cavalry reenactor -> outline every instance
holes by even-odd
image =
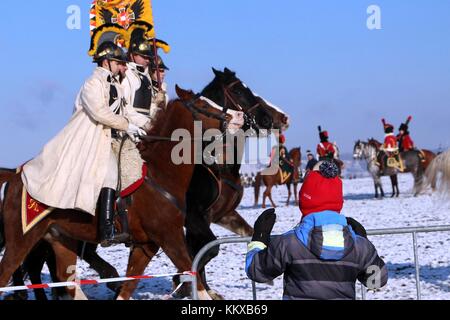
[[[161,108],[165,109],[168,103],[169,99],[167,92],[167,84],[165,81],[166,71],[169,71],[169,69],[164,63],[161,57],[158,55],[156,59],[152,59],[150,66],[150,76],[152,80],[152,91],[154,102],[153,108]],[[158,79],[158,74],[159,76],[159,82]]]
[[[95,216],[98,201],[99,207],[99,239],[104,247],[123,240],[122,234],[116,234],[113,220],[115,212],[114,208],[118,179],[118,161],[112,149],[112,131],[124,132],[133,137],[147,134],[141,127],[144,123],[133,123],[133,112],[127,106],[119,80],[119,75],[126,70],[126,56],[122,48],[114,41],[119,38],[117,33],[102,27],[95,30],[92,40],[90,54],[94,56],[93,60],[97,65],[91,77],[85,82],[76,98],[74,112],[69,122],[59,134],[46,144],[39,155],[24,165],[22,175],[23,183],[31,197],[48,206],[55,208],[80,210]]]
[[[327,131],[322,131],[322,130],[321,126],[318,126],[320,141],[320,142],[317,147],[317,152],[319,161],[328,160],[334,159],[336,154],[336,150],[334,145],[333,144],[329,142],[329,135]]]
[[[386,123],[385,119],[382,119],[385,134],[384,141],[384,142],[382,146],[382,150],[389,153],[393,153],[398,152],[398,149],[397,140],[394,134],[394,126],[390,124]]]
[[[394,133],[394,126],[386,122],[386,121],[383,117],[382,121],[384,129],[385,135],[384,142],[381,147],[381,151],[378,156],[378,160],[381,166],[381,168],[383,171],[386,166],[400,169],[402,172],[402,167],[399,155],[399,149],[397,143],[397,139]]]
[[[415,149],[415,146],[413,141],[410,136],[409,129],[409,122],[413,119],[411,118],[413,117],[409,116],[406,121],[406,122],[401,124],[399,128],[399,133],[396,138],[398,142],[399,151],[402,152],[410,151]]]

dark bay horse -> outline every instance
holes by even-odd
[[[374,180],[375,190],[375,197],[378,198],[378,188],[382,199],[384,197],[384,193],[381,182],[381,176],[390,176],[393,190],[392,197],[399,196],[398,180],[397,175],[400,171],[395,168],[387,167],[383,170],[380,169],[380,165],[378,163],[378,157],[382,144],[374,139],[370,139],[366,142],[358,140],[355,144],[353,153],[354,159],[365,159],[367,163],[367,168],[369,172]],[[420,155],[421,151],[417,150],[412,150],[405,152],[401,152],[400,157],[402,160],[405,174],[407,172],[413,173],[414,181],[414,196],[417,196],[420,192],[423,181],[424,173],[427,168],[436,155],[428,150],[421,150],[424,156],[424,160]]]
[[[204,245],[217,239],[210,227],[210,223],[215,223],[241,236],[250,236],[254,231],[236,210],[241,201],[243,194],[239,171],[242,159],[242,150],[238,150],[235,143],[233,151],[234,156],[233,163],[222,164],[208,169],[215,172],[218,183],[218,187],[200,166],[197,166],[187,197],[188,201],[186,224],[186,240],[192,256],[196,255]],[[257,135],[261,129],[288,129],[288,116],[278,108],[252,92],[250,88],[237,77],[235,72],[225,68],[223,72],[213,69],[215,78],[202,90],[201,94],[227,109],[243,111],[245,122],[243,130],[253,129]],[[218,255],[219,246],[210,250],[200,262],[199,269],[209,294],[221,299],[221,296],[209,289],[206,281],[205,266],[209,261]]]
[[[293,173],[288,177],[286,181],[282,181],[282,178],[280,172],[280,168],[277,173],[271,174],[264,174],[264,172],[258,172],[256,176],[254,189],[255,199],[254,206],[258,206],[258,201],[260,189],[262,182],[266,187],[263,196],[262,208],[266,208],[266,198],[270,198],[269,199],[273,207],[276,208],[276,205],[273,200],[271,194],[272,187],[277,185],[286,184],[288,189],[288,198],[285,206],[289,206],[291,194],[289,185],[294,183],[295,191],[294,189],[295,202],[297,205],[298,201],[298,196],[296,191],[296,187],[295,180],[296,175]],[[296,169],[298,173],[301,162],[301,152],[300,148],[293,148],[289,153],[289,159],[291,159],[294,171],[294,173]]]
[[[134,193],[134,200],[129,209],[129,223],[133,241],[136,245],[131,250],[126,276],[141,275],[152,258],[161,247],[180,272],[190,270],[192,262],[187,250],[183,231],[184,221],[185,196],[194,171],[193,156],[190,163],[174,164],[171,158],[173,147],[178,143],[163,138],[171,137],[174,130],[182,128],[193,134],[194,128],[194,114],[202,123],[204,129],[221,129],[224,123],[229,123],[232,117],[189,92],[178,90],[181,98],[170,102],[166,111],[158,116],[154,129],[140,145],[141,156],[146,161],[149,171],[144,184]],[[23,235],[20,218],[22,181],[18,173],[9,182],[9,188],[4,201],[3,212],[3,224],[5,232],[5,252],[0,264],[0,287],[7,285],[9,279],[37,242],[50,232],[63,235],[69,238],[94,243],[99,242],[97,218],[74,210],[62,210],[56,209],[27,233]],[[58,279],[63,280],[74,275],[69,273],[67,267],[76,264],[76,241],[72,242],[72,246],[55,241],[51,243],[56,254]],[[138,281],[125,283],[121,289],[118,299],[129,299],[136,286]],[[197,290],[202,298],[209,298],[200,279]],[[71,296],[75,295],[75,289],[70,289]],[[171,194],[170,200],[164,195]],[[155,137],[156,131],[161,138]],[[194,144],[192,140],[190,144],[192,149]]]

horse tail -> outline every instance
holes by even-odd
[[[259,195],[261,184],[262,177],[260,172],[258,172],[255,178],[254,189],[255,197],[255,201],[254,205],[257,206],[258,202]]]

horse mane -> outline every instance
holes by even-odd
[[[160,110],[156,113],[156,117],[152,120],[154,125],[153,126],[147,133],[149,135],[160,135],[163,131],[168,122],[167,119],[168,118],[172,108],[179,99],[171,99],[168,103],[165,109],[166,110]]]
[[[380,142],[373,138],[372,138],[368,140],[368,145],[371,146],[375,147],[377,150],[381,148],[382,144]]]
[[[433,185],[433,183],[437,185],[438,189],[442,194],[446,194],[450,197],[450,149],[436,156],[432,161],[426,170],[425,175],[427,183]],[[440,182],[438,185],[437,183],[440,176]],[[425,185],[421,186],[425,188]]]

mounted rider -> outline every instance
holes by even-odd
[[[169,69],[164,63],[161,57],[158,54],[157,58],[152,60],[150,66],[150,74],[152,81],[152,93],[155,101],[154,105],[155,107],[164,108],[166,107],[169,101],[169,97],[167,93],[167,83],[163,80],[165,80],[166,71],[169,71]],[[159,80],[161,84],[161,88],[159,88],[158,75],[159,73]],[[157,61],[155,64],[155,60]]]
[[[320,142],[317,146],[317,153],[319,161],[335,159],[336,151],[334,144],[330,143],[329,140],[329,135],[327,131],[322,131],[322,130],[321,126],[318,126],[320,141]]]
[[[394,133],[394,126],[386,122],[386,121],[383,117],[382,121],[384,129],[385,135],[384,142],[380,149],[380,152],[378,156],[378,161],[380,164],[382,170],[387,167],[391,167],[401,169],[401,163],[399,155],[399,151],[397,143],[397,139]]]
[[[411,118],[413,117],[409,116],[406,121],[406,122],[401,124],[399,128],[399,133],[396,138],[398,142],[399,151],[402,152],[410,151],[415,149],[415,146],[413,141],[410,136],[409,129],[409,122],[413,119]]]
[[[159,107],[163,107],[161,102],[166,100],[165,90],[160,93],[155,89],[154,81],[151,76],[150,66],[155,64],[155,49],[151,40],[147,35],[153,28],[150,24],[140,21],[132,24],[128,30],[130,34],[130,42],[128,52],[129,63],[125,81],[124,82],[125,92],[130,105],[134,107],[136,111],[154,120]]]
[[[279,169],[280,174],[282,183],[289,178],[290,175],[294,173],[294,165],[289,157],[288,150],[285,145],[286,140],[285,136],[281,133],[279,133],[278,138],[278,144],[272,148],[270,158],[269,167],[271,165],[276,155],[277,150],[278,151]]]
[[[74,112],[69,122],[58,135],[46,144],[38,156],[24,165],[22,175],[23,183],[31,197],[44,204],[53,208],[81,210],[95,216],[98,201],[99,209],[99,239],[104,246],[124,240],[123,235],[115,234],[114,219],[114,205],[118,180],[118,161],[112,150],[112,131],[124,132],[133,137],[147,134],[141,127],[144,123],[135,123],[135,111],[127,106],[119,79],[120,73],[126,71],[126,56],[120,45],[127,33],[121,27],[104,26],[96,29],[93,35],[89,52],[97,66],[92,75],[83,85],[76,99]]]

